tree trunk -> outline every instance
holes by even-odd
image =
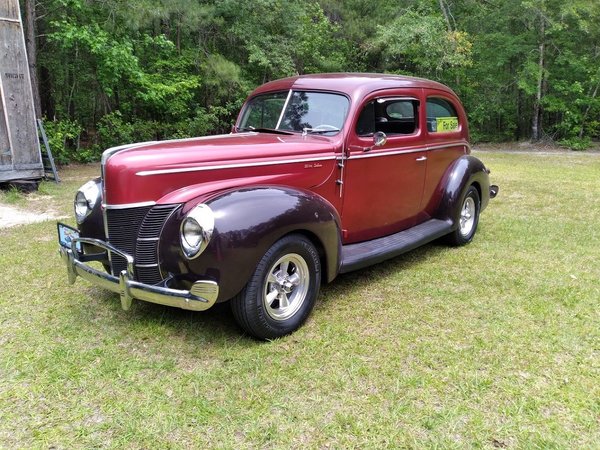
[[[28,61],[34,104],[35,114],[37,118],[42,118],[42,112],[37,67],[37,52],[36,29],[36,9],[35,0],[25,0],[25,35],[26,49],[28,57]]]
[[[451,32],[452,28],[449,15],[444,4],[444,0],[439,0],[439,5],[447,26],[448,31]]]
[[[541,17],[540,41],[539,48],[538,73],[536,92],[536,96],[533,109],[532,128],[532,141],[539,141],[541,137],[541,123],[542,119],[541,110],[541,103],[543,91],[545,73],[544,72],[545,42],[545,19]]]

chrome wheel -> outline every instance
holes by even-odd
[[[467,196],[463,204],[460,215],[459,224],[460,233],[464,238],[470,235],[475,225],[476,213],[476,205],[473,197]]]
[[[291,234],[280,239],[271,246],[260,260],[253,274],[244,288],[230,303],[234,317],[240,326],[248,333],[260,339],[274,339],[288,334],[299,328],[313,309],[319,290],[321,279],[321,267],[319,253],[310,240],[303,235]]]
[[[285,320],[293,316],[301,307],[307,297],[310,281],[310,274],[308,266],[303,257],[294,253],[290,253],[283,256],[276,261],[268,272],[264,288],[263,297],[263,303],[266,313],[273,319],[279,321]]]

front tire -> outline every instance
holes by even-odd
[[[302,235],[289,235],[276,242],[263,256],[248,283],[240,293],[231,300],[231,308],[236,321],[246,332],[260,339],[272,339],[286,335],[298,329],[307,318],[314,306],[319,291],[321,279],[321,271],[319,255],[313,244]]]
[[[457,220],[457,229],[448,235],[446,241],[451,245],[458,246],[465,245],[471,242],[476,232],[479,220],[480,208],[481,206],[479,192],[473,185],[471,185],[462,199],[461,206]]]

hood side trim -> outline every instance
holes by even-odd
[[[314,157],[276,161],[269,161],[250,163],[240,163],[216,165],[202,166],[188,167],[169,169],[164,169],[141,171],[136,173],[137,176],[147,176],[167,174],[181,173],[202,171],[250,167],[254,167],[289,164],[307,162],[334,160],[336,159],[335,155],[323,157]]]

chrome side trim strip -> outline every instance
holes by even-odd
[[[332,160],[336,159],[335,154],[330,156],[322,157],[314,157],[297,159],[280,161],[268,161],[252,163],[240,163],[204,166],[189,167],[172,169],[165,169],[142,171],[136,173],[137,176],[148,176],[164,174],[168,174],[192,172],[214,170],[264,166],[288,164],[319,161]]]
[[[470,145],[464,141],[459,141],[435,146],[431,146],[421,147],[405,150],[401,150],[385,152],[375,153],[367,153],[348,156],[350,157],[347,159],[359,159],[379,157],[392,156],[402,154],[407,154],[421,152],[426,151],[437,150],[452,147],[463,146],[470,149]]]
[[[419,99],[414,97],[406,96],[407,97],[399,96],[393,96],[389,97],[380,97],[375,100],[379,103],[384,103],[390,101],[399,101],[403,100],[408,101],[415,101],[419,102]]]
[[[391,156],[402,154],[406,154],[426,151],[429,149],[426,147],[417,148],[408,150],[402,150],[386,152],[378,153],[367,153],[356,155],[351,155],[348,159],[360,159],[380,157]]]
[[[428,150],[435,150],[459,146],[464,146],[470,149],[471,147],[468,142],[464,141],[456,141],[450,143],[434,146],[430,146],[429,145]]]
[[[126,204],[112,205],[103,203],[103,205],[102,205],[105,210],[110,209],[125,209],[138,207],[153,206],[157,203],[153,201],[145,201],[147,202],[130,203]]]

